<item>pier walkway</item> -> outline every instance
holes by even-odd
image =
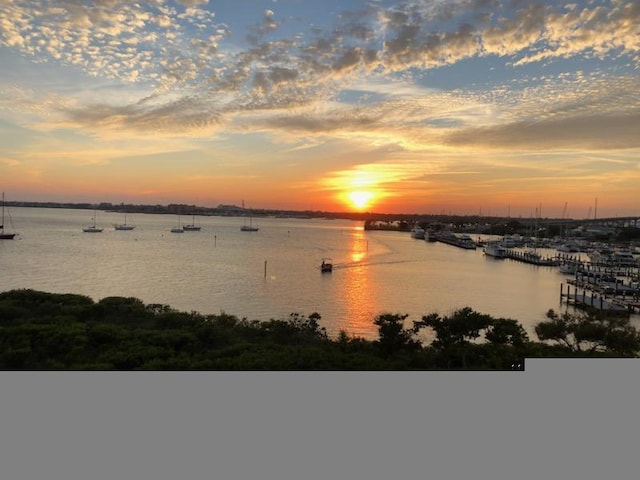
[[[560,285],[560,300],[578,306],[583,306],[592,307],[604,311],[625,313],[624,312],[632,313],[636,311],[640,311],[640,300],[636,297],[617,296],[609,297],[587,287],[589,286],[583,286],[581,292],[579,292],[579,286],[570,280],[565,293],[563,284]],[[571,292],[572,284],[575,291]]]
[[[556,257],[541,257],[538,253],[531,251],[524,252],[520,251],[516,251],[511,249],[505,249],[504,257],[517,261],[540,266],[558,266],[560,262]]]

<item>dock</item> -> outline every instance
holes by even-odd
[[[541,266],[558,266],[560,262],[556,257],[543,257],[538,254],[534,252],[527,252],[517,251],[510,249],[505,249],[504,257],[517,261],[530,264]]]
[[[574,281],[569,281],[565,292],[563,283],[560,286],[560,302],[565,301],[570,304],[585,307],[591,307],[602,311],[624,313],[634,313],[640,310],[640,301],[637,297],[615,296],[608,296],[591,288],[588,284],[581,286]],[[570,290],[573,285],[573,292]]]

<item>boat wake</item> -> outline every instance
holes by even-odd
[[[334,263],[333,266],[334,269],[340,269],[360,267],[366,267],[380,265],[397,264],[401,264],[415,262],[412,260],[391,260],[387,261],[367,262],[354,262]]]

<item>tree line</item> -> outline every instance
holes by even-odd
[[[524,358],[547,357],[636,357],[640,354],[640,333],[631,325],[628,317],[611,316],[595,310],[575,313],[548,311],[545,320],[535,326],[537,341],[532,341],[517,320],[493,317],[465,307],[446,315],[431,313],[408,325],[406,314],[384,313],[372,320],[378,329],[378,340],[369,340],[352,336],[341,330],[335,338],[329,337],[318,313],[307,315],[293,314],[288,318],[265,321],[249,320],[224,313],[212,315],[180,311],[163,304],[144,304],[140,299],[129,297],[107,297],[97,302],[86,296],[71,294],[57,294],[24,289],[0,293],[0,369],[7,370],[454,370],[504,370],[523,369]],[[432,339],[428,344],[423,340],[425,331],[429,331]]]

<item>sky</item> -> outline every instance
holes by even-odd
[[[284,0],[22,1],[0,0],[0,186],[8,200],[202,205],[245,204],[253,208],[276,209],[540,217],[595,218],[640,215],[640,4],[637,0],[537,1],[525,0]]]

